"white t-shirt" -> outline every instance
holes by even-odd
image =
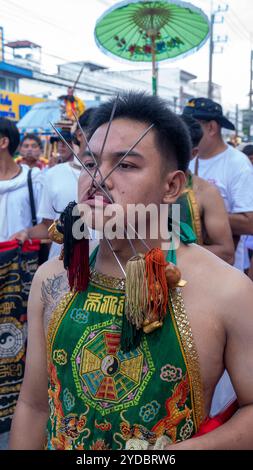
[[[77,186],[80,170],[73,167],[68,162],[66,163],[58,164],[43,174],[44,185],[43,186],[43,192],[39,207],[38,214],[41,218],[54,220],[58,218],[60,214],[71,201],[77,201]],[[50,251],[49,258],[60,255],[61,250],[61,245],[53,242]]]
[[[198,168],[198,175],[216,186],[219,190],[223,198],[226,208],[229,213],[234,213],[253,212],[253,167],[246,155],[229,145],[225,151],[209,159],[202,159],[199,155]],[[245,268],[245,259],[244,240],[243,238],[237,246],[235,262],[234,266],[242,270]],[[195,157],[190,164],[191,171],[194,172],[196,159]]]
[[[0,181],[0,242],[6,241],[15,233],[24,229],[32,226],[32,219],[27,178],[29,166],[21,164],[22,171],[18,176],[10,180]],[[38,211],[37,211],[42,192],[42,188],[43,180],[41,172],[38,168],[33,168],[31,173],[32,177],[33,190],[35,206],[37,213],[38,220],[39,222]]]

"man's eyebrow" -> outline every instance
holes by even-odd
[[[83,156],[90,156],[90,158],[93,154],[95,158],[98,158],[98,155],[94,152],[91,153],[91,151],[87,149],[87,151],[86,149],[83,153]]]
[[[127,152],[127,156],[137,157],[144,158],[142,154],[133,150],[131,150],[128,154],[128,150],[121,150],[123,151],[114,152],[110,155],[114,158],[122,158]],[[83,156],[87,156],[91,157],[93,153],[93,154],[96,159],[100,156],[94,152],[89,152],[91,151],[87,149],[86,151],[85,149]]]
[[[142,154],[133,150],[131,150],[128,154],[128,150],[121,150],[123,151],[114,152],[112,153],[112,157],[118,158],[122,158],[126,153],[128,155],[126,156],[137,157],[144,158]]]

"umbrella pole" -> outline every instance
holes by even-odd
[[[155,46],[155,38],[153,35],[151,39],[152,41],[152,91],[154,96],[158,95],[157,94],[157,72],[156,63]]]

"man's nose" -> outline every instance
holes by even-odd
[[[92,191],[101,188],[99,189],[103,188],[104,190],[108,189],[112,190],[112,182],[111,177],[107,178],[107,176],[110,170],[110,168],[108,168],[108,165],[102,163],[99,167],[96,168],[96,172],[94,173],[94,177],[95,177],[92,182]]]

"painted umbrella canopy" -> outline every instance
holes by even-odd
[[[105,12],[98,20],[95,27],[95,39],[98,46],[104,53],[127,61],[144,62],[151,62],[153,74],[153,92],[156,93],[156,62],[171,60],[196,51],[205,43],[209,35],[209,20],[202,10],[188,3],[177,0],[172,1],[164,0],[158,1],[136,0],[128,0],[116,4]]]

